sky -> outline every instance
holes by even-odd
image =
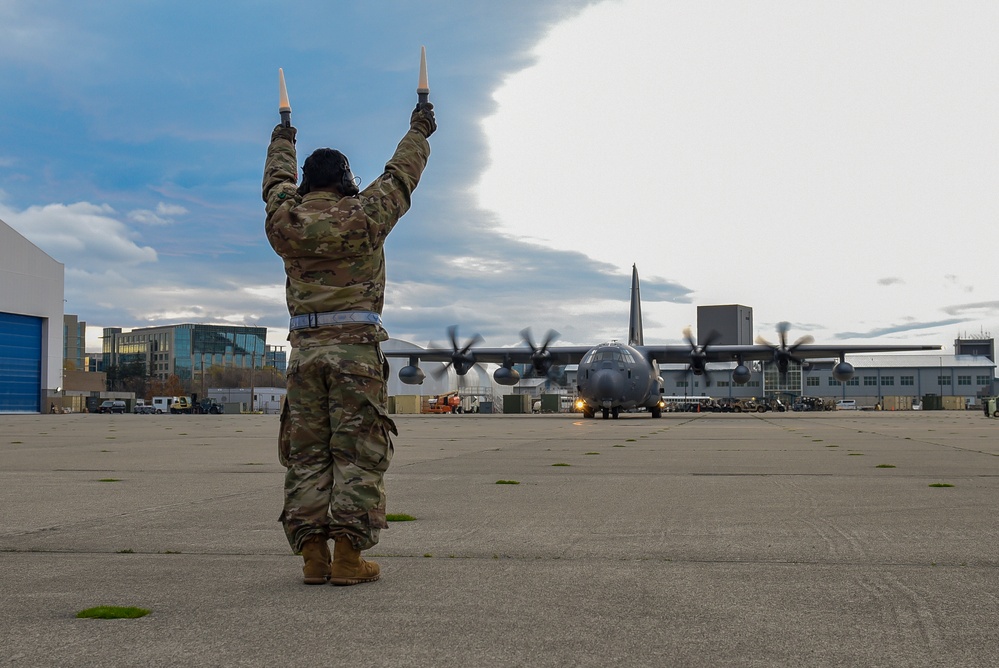
[[[614,0],[480,1],[254,2],[0,0],[0,218],[66,266],[66,310],[88,323],[88,350],[99,350],[101,327],[131,328],[187,322],[267,326],[269,344],[287,344],[283,267],[264,237],[260,184],[266,148],[277,114],[277,69],[284,68],[298,137],[299,163],[318,146],[341,149],[364,184],[377,177],[403,134],[416,99],[420,46],[426,46],[431,93],[439,128],[412,208],[388,238],[385,324],[391,336],[420,344],[446,342],[446,327],[457,323],[462,339],[479,332],[490,346],[516,345],[522,328],[559,331],[561,344],[589,344],[626,336],[632,264],[641,273],[646,343],[679,343],[699,304],[741,304],[753,307],[755,331],[773,342],[778,321],[791,322],[791,338],[810,333],[819,342],[951,345],[956,337],[999,333],[999,304],[994,267],[999,238],[999,60],[995,56],[999,6],[992,2],[861,1],[838,2]]]

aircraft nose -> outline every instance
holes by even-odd
[[[600,400],[609,399],[615,399],[619,397],[623,394],[624,382],[621,374],[613,370],[603,369],[596,372],[594,380],[594,385],[596,389],[596,395]]]

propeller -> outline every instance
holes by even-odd
[[[465,375],[475,364],[474,352],[471,351],[471,347],[479,343],[484,339],[477,332],[463,347],[459,347],[458,332],[457,325],[451,325],[447,330],[453,351],[451,358],[444,366],[434,372],[435,378],[439,379],[445,375],[450,367],[454,368],[456,373],[460,376]]]
[[[814,339],[811,335],[805,335],[796,340],[794,344],[787,346],[787,334],[790,328],[790,322],[782,321],[777,326],[780,343],[776,346],[759,335],[756,339],[757,344],[769,346],[773,351],[773,361],[776,365],[780,374],[782,382],[786,382],[789,363],[794,362],[802,365],[804,361],[793,354],[800,345],[813,343]]]
[[[531,329],[528,327],[520,332],[522,338],[530,348],[532,352],[531,361],[534,369],[537,374],[546,376],[550,379],[552,379],[551,371],[554,365],[554,361],[548,348],[551,343],[561,335],[554,329],[549,330],[540,346],[535,344],[533,338]]]
[[[702,375],[705,377],[705,385],[710,387],[710,374],[706,366],[707,362],[707,349],[712,345],[723,335],[716,330],[711,330],[708,334],[703,344],[698,344],[694,338],[690,326],[684,329],[684,337],[690,347],[688,367],[684,373],[685,376],[689,374]]]

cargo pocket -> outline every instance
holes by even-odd
[[[392,434],[399,434],[394,421],[390,419],[383,408],[369,401],[363,408],[364,417],[363,424],[357,443],[358,453],[357,465],[367,471],[384,473],[388,468],[394,453],[394,446],[392,442]]]

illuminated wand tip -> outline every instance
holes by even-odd
[[[279,67],[279,109],[282,125],[290,128],[291,122],[291,107],[287,92],[283,69]]]
[[[283,69],[279,67],[279,111],[284,112],[291,112],[290,102],[288,96]]]
[[[425,46],[421,46],[421,56],[419,77],[417,89],[418,98],[420,103],[427,103],[430,91],[429,87],[427,71],[426,54]]]

